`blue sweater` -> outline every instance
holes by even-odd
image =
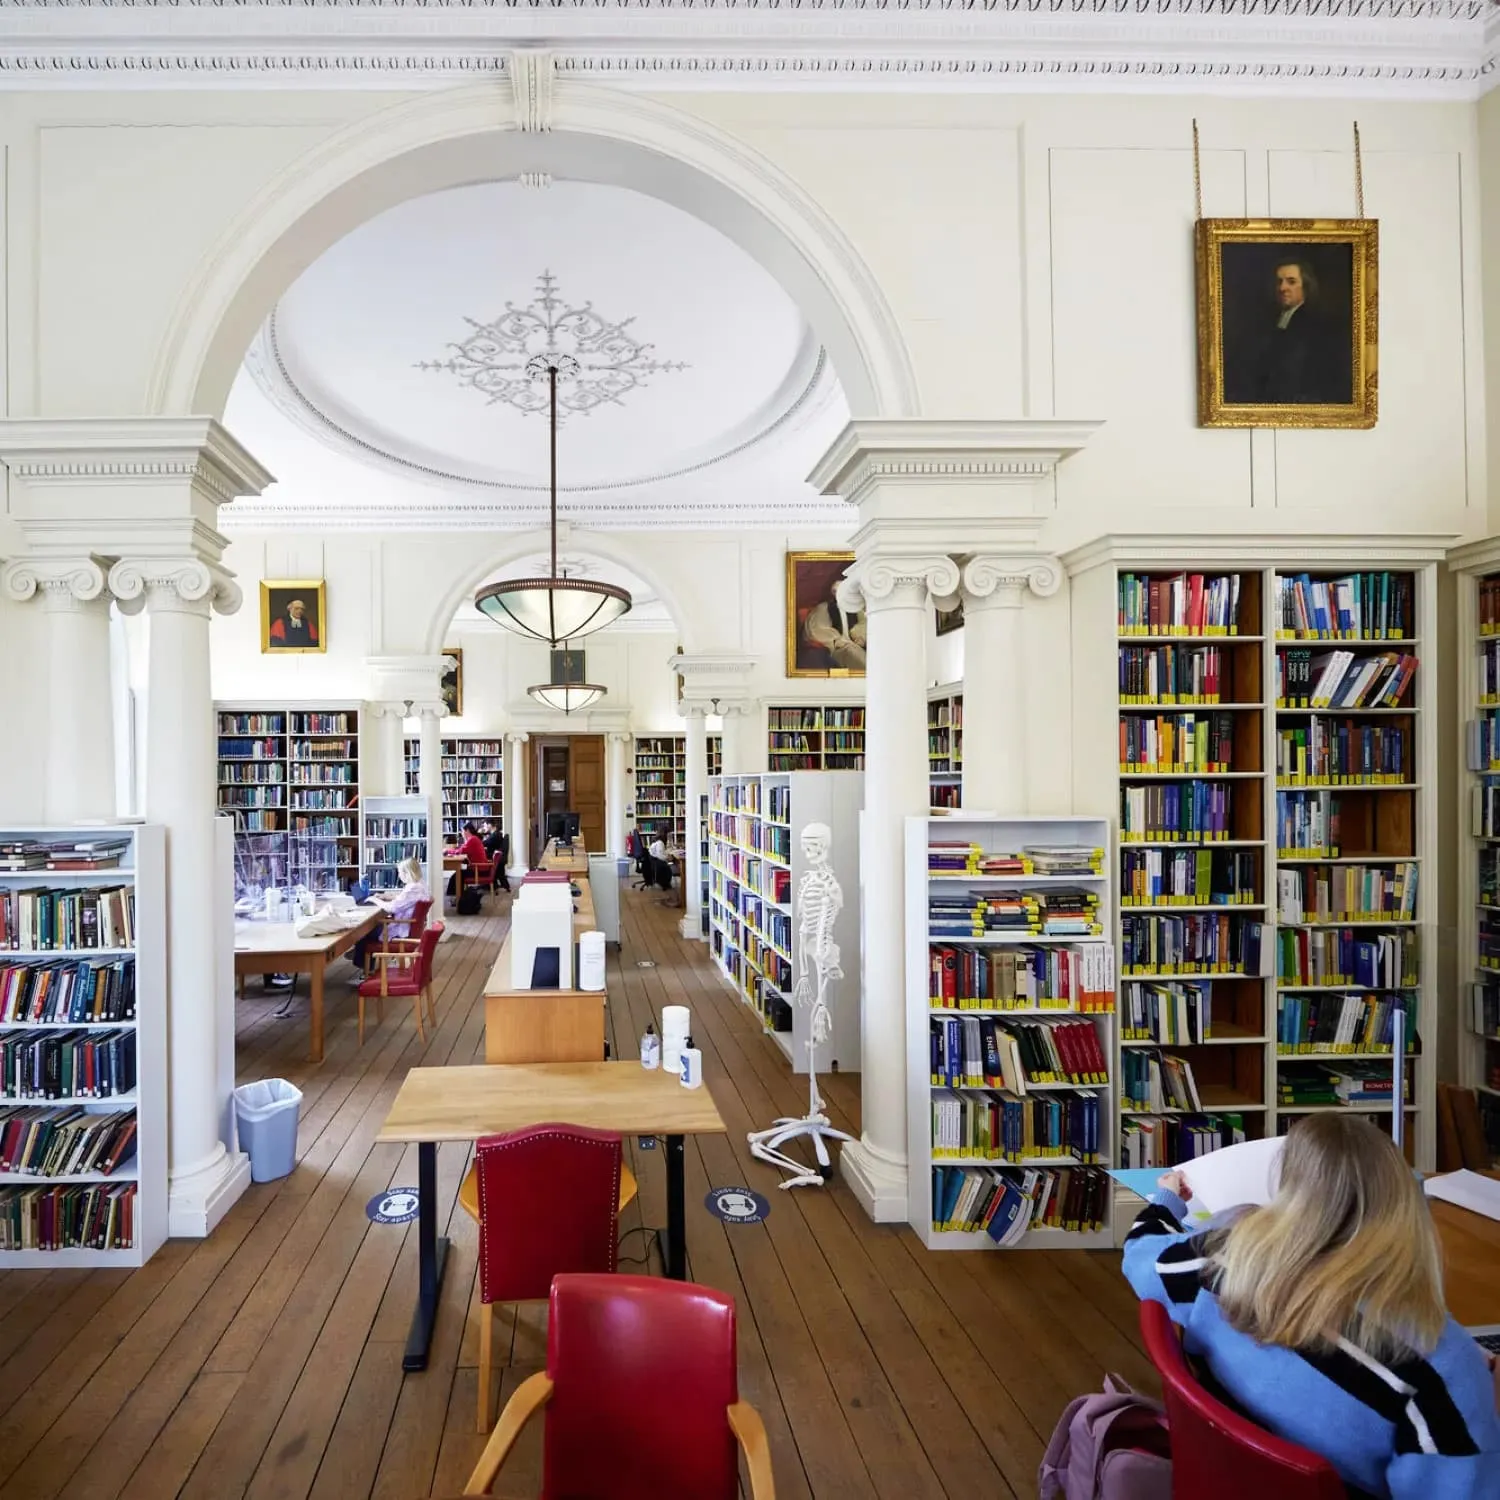
[[[1123,1272],[1140,1297],[1162,1303],[1183,1330],[1187,1354],[1202,1359],[1225,1396],[1243,1413],[1278,1436],[1327,1457],[1349,1485],[1383,1500],[1500,1500],[1500,1426],[1492,1377],[1480,1347],[1451,1318],[1433,1354],[1386,1368],[1347,1342],[1325,1355],[1261,1344],[1229,1325],[1212,1290],[1201,1232],[1181,1229],[1185,1206],[1175,1193],[1155,1193],[1126,1238]]]

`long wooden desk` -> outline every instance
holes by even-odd
[[[685,1280],[685,1134],[723,1133],[726,1129],[707,1087],[686,1090],[675,1077],[632,1061],[414,1068],[408,1074],[375,1141],[419,1145],[419,1289],[403,1366],[408,1371],[426,1368],[449,1241],[437,1234],[436,1144],[469,1140],[555,1121],[628,1135],[656,1135],[665,1137],[667,1177],[667,1226],[662,1250],[666,1275]]]
[[[363,918],[340,933],[300,939],[296,933],[297,922],[235,921],[235,973],[238,981],[250,975],[307,973],[310,977],[310,1062],[321,1063],[324,1057],[324,971],[329,962],[349,951],[359,940],[373,932],[386,915],[382,908],[357,908]]]
[[[587,852],[582,839],[574,840],[572,849],[558,850],[556,840],[549,840],[537,867],[544,870],[564,871],[576,877],[580,876],[587,877],[589,872]]]
[[[1438,1200],[1428,1200],[1444,1251],[1445,1272],[1444,1289],[1450,1312],[1460,1325],[1500,1324],[1500,1223],[1461,1207]]]

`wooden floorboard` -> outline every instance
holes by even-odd
[[[453,1241],[428,1371],[406,1377],[400,1366],[417,1276],[415,1227],[371,1226],[364,1205],[382,1189],[416,1183],[416,1151],[373,1140],[408,1068],[483,1060],[482,982],[505,933],[509,898],[500,895],[476,918],[450,919],[437,964],[438,1025],[420,1042],[410,1012],[393,1001],[359,1046],[347,967],[329,974],[326,1061],[308,1064],[306,981],[289,1002],[250,980],[236,1016],[239,1077],[285,1077],[303,1091],[296,1170],[281,1182],[253,1185],[207,1242],[171,1241],[141,1272],[0,1271],[0,1500],[410,1500],[460,1489],[484,1442],[475,1431],[477,1227],[455,1204],[470,1147],[439,1149],[440,1222]],[[679,910],[624,890],[622,951],[612,961],[609,1034],[614,1056],[634,1057],[640,1034],[668,1003],[689,1005],[706,1077],[730,1133],[691,1140],[686,1156],[690,1274],[737,1299],[741,1393],[763,1413],[781,1498],[1030,1496],[1045,1438],[1065,1402],[1113,1369],[1148,1388],[1155,1383],[1135,1336],[1135,1304],[1111,1253],[930,1253],[905,1226],[872,1226],[837,1174],[824,1189],[780,1192],[778,1174],[749,1156],[745,1132],[806,1108],[807,1088],[697,944],[679,936]],[[623,1218],[622,1270],[661,1272],[648,1231],[665,1224],[664,1153],[626,1141],[641,1193]],[[545,1308],[539,1305],[495,1312],[499,1403],[545,1358]],[[772,1212],[762,1225],[725,1227],[702,1207],[712,1186],[749,1185],[769,1197]],[[821,1083],[829,1115],[840,1128],[858,1132],[859,1076],[846,1072]],[[535,1432],[524,1438],[495,1493],[535,1495],[541,1453]]]

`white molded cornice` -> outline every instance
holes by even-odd
[[[439,696],[437,690],[444,668],[442,655],[412,655],[406,656],[382,656],[365,658],[368,677],[368,699],[390,703],[411,703],[410,716],[418,713],[420,704]]]
[[[515,49],[550,48],[557,75],[657,93],[670,90],[1048,91],[1474,98],[1492,82],[1494,47],[1483,0],[1150,0],[1085,0],[1065,6],[1028,0],[924,0],[819,0],[771,8],[759,0],[548,0],[239,0],[8,0],[0,60],[0,86],[35,88],[309,87],[412,88],[507,75]],[[545,95],[517,90],[525,122],[545,121]]]
[[[1476,540],[1450,549],[1446,559],[1450,570],[1458,573],[1475,574],[1490,572],[1500,568],[1500,537],[1491,536]]]
[[[1353,536],[1342,532],[1268,536],[1246,533],[1185,534],[1179,531],[1168,534],[1106,535],[1062,553],[1061,560],[1070,577],[1101,566],[1167,567],[1192,565],[1253,567],[1292,564],[1308,567],[1359,565],[1418,565],[1443,561],[1458,538],[1454,533],[1401,533]]]
[[[701,654],[691,655],[679,654],[671,657],[668,662],[669,668],[690,681],[710,677],[732,677],[753,673],[757,661],[756,657],[728,654]]]

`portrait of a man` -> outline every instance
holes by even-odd
[[[263,581],[261,587],[261,639],[263,653],[326,652],[325,613],[325,584],[323,580],[293,580],[289,581]]]
[[[1198,225],[1200,420],[1206,426],[1321,427],[1369,427],[1375,421],[1375,221],[1241,221],[1203,220]]]
[[[862,612],[846,610],[836,598],[837,586],[854,558],[853,553],[795,552],[787,554],[787,676],[792,677],[864,676],[866,669],[866,623]]]

